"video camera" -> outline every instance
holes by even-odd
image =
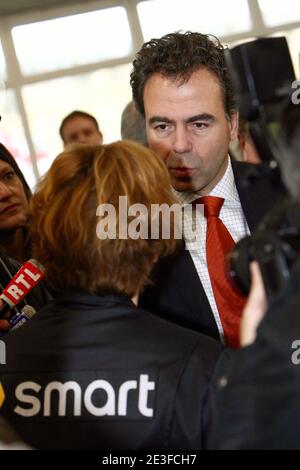
[[[229,256],[230,276],[243,294],[248,295],[250,290],[251,280],[249,267],[250,261],[254,260],[258,261],[260,268],[267,296],[270,302],[278,296],[285,287],[290,277],[291,270],[296,261],[300,259],[300,208],[298,204],[294,203],[289,199],[285,199],[280,205],[273,208],[265,217],[252,236],[246,237],[239,241]]]
[[[261,158],[266,163],[277,161],[277,155],[278,151],[274,137],[278,128],[282,108],[293,92],[292,85],[296,78],[287,42],[285,37],[272,37],[270,38],[261,38],[241,44],[225,51],[225,58],[238,99],[238,107],[240,118],[249,124],[249,132]]]
[[[295,76],[286,39],[282,37],[258,39],[225,51],[225,58],[237,92],[239,109],[242,116],[249,124],[250,133],[262,159],[267,165],[257,165],[244,181],[245,186],[251,184],[252,180],[264,175],[268,172],[275,185],[282,184],[278,164],[280,157],[279,148],[276,141],[276,134],[280,128],[282,109],[291,99],[292,84],[295,80]],[[295,263],[300,257],[300,205],[293,202],[290,198],[286,198],[283,202],[277,205],[267,214],[252,236],[247,237],[238,242],[229,257],[230,275],[238,287],[245,295],[249,294],[251,279],[249,266],[250,260],[258,260],[264,284],[269,301],[273,300],[285,287],[290,277],[290,273]]]

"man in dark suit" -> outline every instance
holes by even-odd
[[[276,194],[267,178],[244,188],[241,180],[251,169],[251,165],[231,161],[228,155],[229,142],[237,136],[238,119],[233,90],[224,59],[223,47],[216,38],[198,33],[170,33],[162,38],[145,43],[134,59],[131,77],[133,98],[139,111],[145,116],[147,135],[149,147],[159,154],[168,168],[175,194],[183,206],[196,202],[204,205],[204,213],[199,212],[200,234],[198,242],[191,247],[186,244],[175,257],[159,263],[154,276],[154,286],[145,291],[141,301],[143,307],[173,321],[215,337],[234,347],[238,346],[238,337],[240,317],[244,302],[240,295],[232,289],[225,277],[224,259],[230,247],[253,230],[275,200]],[[190,236],[194,220],[192,214],[189,220],[185,220],[184,231],[185,240]],[[218,204],[218,211],[213,213],[211,207]],[[222,236],[216,238],[221,230]]]

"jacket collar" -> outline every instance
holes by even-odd
[[[106,307],[120,305],[136,308],[130,297],[124,294],[111,292],[105,292],[100,295],[92,294],[77,290],[73,289],[68,289],[63,292],[58,292],[54,297],[54,302],[69,304],[76,304],[80,309],[80,306]]]

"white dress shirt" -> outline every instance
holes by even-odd
[[[250,234],[250,231],[242,208],[236,187],[230,158],[228,156],[228,165],[225,174],[209,195],[224,198],[224,202],[219,216],[235,242]],[[211,307],[218,329],[221,341],[224,342],[224,333],[220,317],[214,296],[206,261],[206,240],[207,220],[204,215],[203,205],[197,205],[197,230],[200,230],[200,236],[197,236],[196,243],[186,245],[189,250],[197,272]],[[183,232],[185,240],[192,240],[195,232],[195,210],[186,212],[184,218],[184,227]],[[197,192],[180,192],[173,190],[176,197],[179,202],[183,207],[201,197]]]

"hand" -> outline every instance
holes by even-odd
[[[240,330],[240,343],[242,347],[249,345],[255,341],[257,329],[263,318],[266,312],[268,305],[266,294],[258,262],[254,261],[250,263],[251,281],[251,287],[249,296],[243,312]]]
[[[8,330],[10,325],[9,324],[8,320],[5,317],[9,316],[8,315],[7,313],[3,318],[0,319],[0,331],[1,331],[5,330],[4,331]],[[0,301],[0,309],[3,305],[3,304],[1,300]]]

